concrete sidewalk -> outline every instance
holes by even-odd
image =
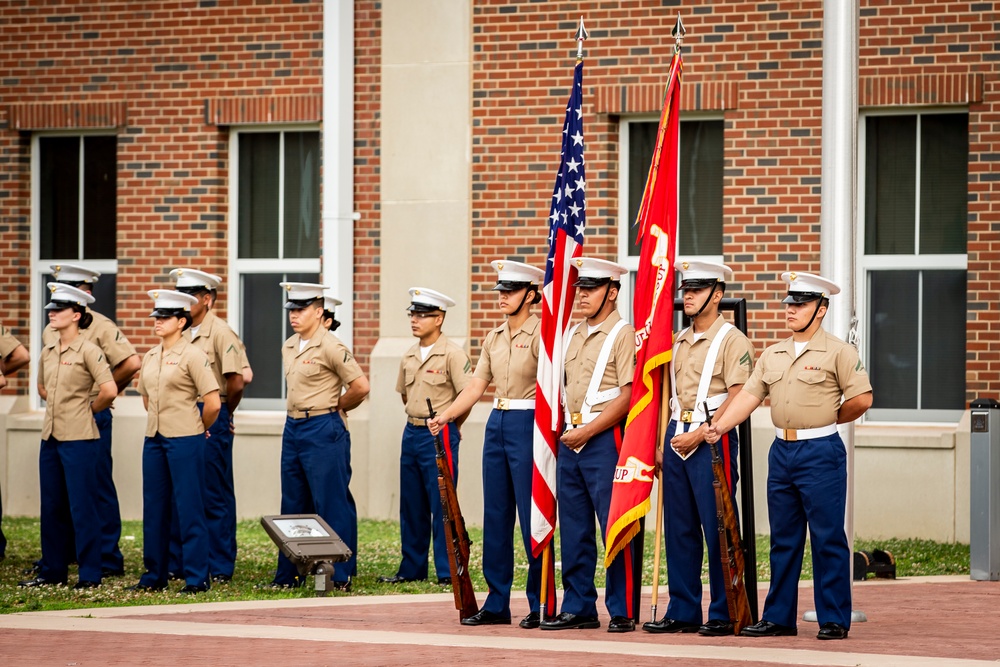
[[[816,641],[817,624],[800,622],[798,637],[755,639],[737,637],[709,638],[692,635],[609,634],[603,629],[553,632],[518,629],[516,619],[528,610],[522,596],[514,596],[515,625],[474,628],[460,626],[451,594],[324,598],[94,609],[0,615],[0,665],[7,666],[176,665],[367,665],[524,664],[536,660],[548,665],[609,665],[623,662],[636,666],[672,664],[717,667],[733,665],[815,665],[856,666],[897,665],[901,667],[1000,665],[1000,637],[994,619],[1000,607],[1000,582],[974,582],[963,576],[864,581],[855,585],[855,608],[866,612],[869,622],[854,624],[847,641]],[[811,581],[800,587],[800,612],[813,608]],[[649,594],[647,590],[640,616],[649,620]],[[663,588],[659,600],[660,615],[667,606]]]

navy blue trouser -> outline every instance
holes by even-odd
[[[231,417],[227,404],[223,401],[217,419],[209,430],[210,435],[205,444],[205,487],[203,491],[205,502],[205,511],[209,534],[209,567],[211,575],[233,575],[237,553],[236,532],[236,510],[232,459],[234,434],[230,429]],[[176,515],[171,527],[171,540],[169,558],[169,571],[180,573],[182,566],[180,531]],[[199,403],[199,411],[203,411],[203,404]]]
[[[591,617],[597,617],[597,593],[594,581],[598,552],[595,534],[595,515],[603,538],[606,534],[615,469],[617,465],[621,436],[620,426],[603,431],[593,438],[580,450],[573,450],[560,442],[557,463],[557,486],[564,596],[561,612]],[[636,617],[632,606],[632,543],[630,543],[616,556],[606,574],[605,605],[610,616]]]
[[[334,564],[333,581],[346,582],[356,574],[357,540],[357,508],[349,487],[351,477],[350,450],[350,436],[339,413],[334,413],[299,419],[287,418],[282,439],[281,462],[281,514],[319,514],[346,544],[352,552],[350,560]],[[284,555],[279,553],[277,571],[273,582],[280,585],[297,586],[304,582],[297,569]]]
[[[158,433],[151,437],[146,437],[142,457],[143,481],[143,511],[144,565],[146,569],[140,580],[140,585],[157,588],[167,585],[168,560],[171,522],[175,506],[180,529],[183,562],[182,571],[186,585],[207,586],[210,580],[208,561],[208,531],[203,499],[204,479],[204,452],[206,439],[203,434],[168,438]]]
[[[121,517],[118,496],[113,477],[112,436],[113,415],[110,407],[95,414],[95,418],[99,431],[99,445],[96,455],[96,463],[94,481],[97,493],[99,520],[101,528],[100,535],[101,564],[104,569],[118,573],[123,571],[124,559],[119,547],[121,532]]]
[[[730,621],[721,556],[711,446],[704,442],[684,461],[668,445],[679,423],[672,419],[667,430],[663,456],[664,516],[669,598],[666,617],[687,623],[702,624],[702,585],[703,543],[707,545],[711,601],[708,610],[709,619]],[[738,432],[733,428],[717,443],[728,478],[730,493],[735,508],[735,490],[738,479],[737,463],[738,447]],[[690,424],[683,423],[684,433]]]
[[[775,439],[770,449],[767,494],[771,540],[770,560],[771,584],[765,601],[762,619],[790,627],[796,626],[799,577],[804,553],[805,535],[808,526],[811,541],[814,577],[814,599],[819,625],[831,622],[850,628],[852,605],[851,591],[852,557],[844,525],[845,519],[847,482],[846,449],[838,433],[830,436],[794,442]]]
[[[402,438],[400,461],[400,522],[402,549],[402,560],[396,575],[408,579],[426,579],[428,575],[429,547],[433,535],[435,572],[438,578],[451,576],[442,513],[434,439],[427,427],[406,423]],[[458,474],[459,428],[446,425],[441,434],[443,442],[447,442],[451,451],[450,462],[453,482],[457,484]]]
[[[42,561],[39,576],[51,582],[66,582],[69,563],[76,559],[79,565],[79,580],[98,583],[102,581],[101,560],[101,537],[97,494],[92,486],[98,459],[99,440],[60,441],[50,438],[41,442],[39,460]]]
[[[504,617],[510,617],[510,595],[514,573],[513,532],[516,514],[519,519],[524,547],[529,562],[526,591],[530,612],[538,612],[541,575],[541,558],[532,557],[530,532],[533,465],[533,444],[534,410],[515,410],[503,411],[494,409],[489,416],[486,427],[482,459],[484,504],[483,541],[483,573],[489,588],[489,593],[482,609]]]

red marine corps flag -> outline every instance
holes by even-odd
[[[560,162],[550,208],[549,249],[542,288],[541,339],[537,373],[533,461],[531,520],[532,553],[536,557],[544,555],[540,602],[554,614],[555,610],[554,564],[550,547],[556,524],[556,458],[563,419],[562,389],[565,335],[572,313],[577,271],[571,260],[582,255],[586,203],[584,162],[582,77],[583,73],[582,44],[587,35],[582,19],[577,33],[578,55],[570,97],[566,108]]]
[[[639,227],[638,243],[641,247],[633,305],[633,313],[636,330],[636,362],[631,401],[623,443],[616,469],[607,529],[605,566],[609,567],[614,558],[640,530],[639,520],[650,510],[650,495],[654,476],[655,452],[658,442],[664,435],[659,429],[664,370],[671,359],[675,239],[677,225],[678,143],[678,120],[682,62],[679,40],[684,30],[679,18],[673,34],[678,41],[670,66],[656,144],[636,222]]]

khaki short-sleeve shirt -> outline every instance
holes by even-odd
[[[205,429],[197,404],[199,398],[219,389],[207,355],[182,336],[169,350],[164,350],[162,344],[147,352],[142,362],[138,386],[139,393],[148,398],[148,407],[146,436],[151,437],[159,433],[165,437],[181,437],[204,433]]]
[[[596,366],[597,360],[611,330],[622,318],[617,311],[613,311],[598,327],[593,333],[588,335],[588,327],[586,322],[581,323],[570,339],[565,356],[565,380],[567,411],[574,413],[581,412]],[[624,387],[632,383],[635,364],[635,331],[632,325],[626,324],[617,334],[599,386],[598,391]],[[591,406],[591,412],[597,413],[602,411],[604,404]]]
[[[3,325],[0,325],[0,359],[6,358],[8,356],[21,344]],[[0,373],[0,377],[4,377],[1,371]]]
[[[90,388],[114,380],[102,350],[81,336],[74,339],[66,349],[60,352],[60,342],[43,347],[39,360],[39,378],[47,393],[46,408],[41,437],[44,440],[52,437],[60,441],[91,440],[99,438],[99,432],[91,407]]]
[[[677,395],[681,410],[696,409],[697,392],[710,347],[726,321],[720,314],[707,331],[696,342],[692,326],[688,328],[677,340],[676,351],[673,361]],[[711,397],[728,392],[730,387],[746,384],[753,370],[754,349],[747,336],[734,327],[728,331],[722,343],[714,365],[707,395]]]
[[[287,411],[305,411],[331,408],[336,410],[344,386],[348,385],[362,375],[362,371],[348,348],[333,334],[320,327],[300,352],[300,336],[296,334],[288,338],[281,349],[287,388]]]
[[[495,384],[495,396],[499,398],[518,399],[534,399],[537,380],[537,366],[540,344],[540,323],[537,316],[531,314],[512,338],[507,322],[488,333],[482,346],[481,355],[473,376]]]
[[[93,321],[88,328],[80,330],[80,335],[85,339],[97,345],[104,353],[107,362],[112,371],[121,363],[128,358],[136,354],[135,348],[124,335],[113,321],[102,314],[88,308],[87,312],[92,315]],[[43,345],[48,345],[59,341],[59,334],[48,324],[43,331],[42,338]],[[91,391],[91,397],[97,396],[98,391],[96,384]]]
[[[750,378],[743,388],[761,401],[770,396],[772,421],[777,428],[800,429],[818,428],[836,423],[842,395],[845,401],[872,390],[868,375],[855,348],[820,328],[799,356],[795,357],[794,340],[790,338],[768,347],[762,354]]]
[[[208,357],[221,394],[220,398],[225,399],[226,382],[224,376],[233,373],[241,374],[244,366],[244,359],[245,355],[242,342],[228,324],[216,317],[210,310],[205,316],[197,332],[197,336],[192,336],[190,328],[182,335],[189,340]]]
[[[395,390],[404,397],[406,414],[411,417],[427,418],[427,401],[429,397],[436,415],[448,408],[472,377],[471,361],[463,349],[459,347],[442,334],[433,345],[426,358],[421,360],[420,343],[416,344],[402,357]]]

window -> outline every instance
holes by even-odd
[[[284,381],[280,352],[281,345],[291,333],[282,305],[284,301],[278,283],[285,281],[320,282],[320,136],[318,131],[284,131],[241,131],[233,134],[234,175],[231,200],[236,203],[234,209],[235,231],[232,251],[235,287],[229,308],[246,345],[249,360],[254,372],[254,380],[246,389],[242,405],[250,409],[283,409]]]
[[[34,304],[32,321],[40,323],[31,332],[32,350],[40,350],[41,332],[48,320],[43,309],[49,294],[45,286],[52,278],[50,265],[66,262],[85,266],[103,274],[92,289],[96,300],[92,308],[112,319],[116,319],[117,153],[117,137],[113,135],[83,134],[35,134],[32,143],[32,222],[34,227],[32,252]]]
[[[696,257],[712,261],[722,261],[724,132],[723,119],[681,119],[679,128],[679,162],[677,255],[690,258]],[[623,120],[620,134],[621,154],[619,262],[631,270],[629,285],[624,285],[619,302],[630,311],[632,294],[640,249],[636,244],[638,229],[635,222],[656,144],[658,120]]]
[[[862,257],[868,316],[867,365],[875,391],[869,419],[887,421],[958,421],[965,406],[966,278],[968,116],[965,112],[926,112],[906,115],[869,115],[863,118],[861,143],[863,172],[858,201],[863,202],[864,250]]]

